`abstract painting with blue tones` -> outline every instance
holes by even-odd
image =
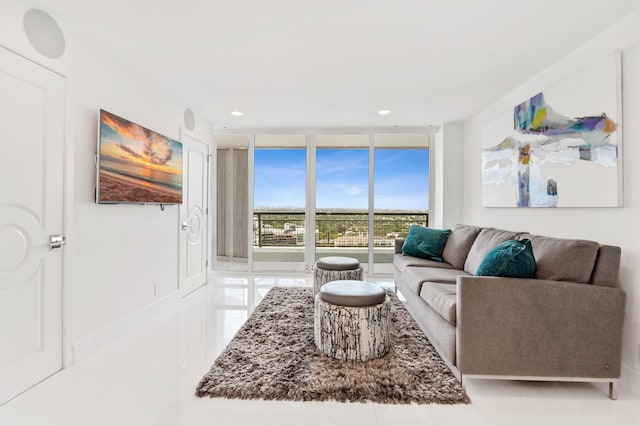
[[[483,205],[489,207],[597,207],[621,205],[621,162],[619,110],[619,54],[612,54],[551,87],[534,95],[515,106],[511,114],[506,114],[485,126],[482,156]]]

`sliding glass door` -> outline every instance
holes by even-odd
[[[305,245],[306,231],[305,227],[306,189],[306,135],[255,135],[254,162],[253,231],[252,239],[253,270],[305,271]]]
[[[374,188],[373,209],[374,213],[373,228],[373,272],[377,274],[393,273],[393,259],[395,238],[405,238],[411,225],[428,226],[429,190],[429,162],[428,135],[386,135],[375,135],[374,150]]]
[[[316,141],[316,202],[315,221],[317,233],[316,244],[316,258],[328,256],[345,256],[359,259],[365,270],[368,270],[368,216],[369,194],[369,135],[318,135]]]

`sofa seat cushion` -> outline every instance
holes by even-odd
[[[545,280],[566,281],[580,283],[589,283],[595,263],[599,248],[599,244],[595,241],[562,239],[528,234],[521,236],[530,240],[532,245],[537,268],[536,278]]]
[[[435,267],[443,268],[448,269],[453,269],[454,267],[448,263],[444,262],[439,262],[434,260],[424,259],[412,256],[407,256],[400,254],[396,254],[393,261],[394,265],[397,269],[402,270],[408,266]]]
[[[464,264],[470,250],[470,249],[482,228],[473,226],[459,224],[454,227],[449,235],[442,254],[442,257],[444,261],[450,264],[456,269],[464,270]]]
[[[523,233],[502,230],[491,228],[484,228],[479,233],[470,249],[464,265],[464,270],[470,274],[475,275],[480,265],[490,251],[496,247],[497,245],[506,241],[516,239],[516,237]]]
[[[447,321],[455,325],[456,323],[456,285],[430,282],[424,282],[419,296],[435,311]]]
[[[458,276],[469,276],[471,275],[461,270],[453,269],[409,266],[402,271],[402,279],[414,293],[420,295],[423,282],[430,282],[450,284],[455,284]]]

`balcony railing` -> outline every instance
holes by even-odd
[[[368,247],[368,214],[364,212],[344,212],[316,212],[315,241],[316,247]],[[306,233],[304,219],[304,213],[268,211],[254,212],[254,247],[265,247],[304,246]],[[411,225],[428,226],[428,213],[422,212],[386,212],[374,214],[374,247],[393,247],[395,238],[402,238],[406,236]]]

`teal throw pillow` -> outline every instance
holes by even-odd
[[[536,264],[532,248],[531,243],[527,238],[521,240],[508,240],[498,245],[489,252],[480,265],[475,275],[480,276],[492,276],[522,278],[536,278]]]
[[[403,255],[408,255],[442,262],[442,253],[451,230],[450,229],[444,230],[429,228],[417,225],[412,225],[409,231],[402,248]]]

